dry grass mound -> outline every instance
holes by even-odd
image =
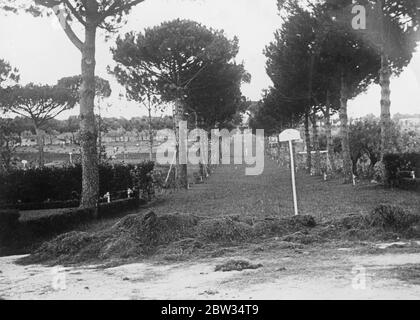
[[[306,215],[300,216],[294,216],[290,218],[285,218],[281,219],[277,218],[267,218],[263,220],[256,222],[253,226],[253,230],[256,235],[261,237],[272,236],[284,236],[296,232],[313,228],[317,225],[316,224],[315,220],[312,216]]]
[[[398,232],[405,232],[413,226],[420,223],[420,216],[416,215],[407,213],[401,208],[396,206],[386,205],[381,205],[375,208],[368,218],[371,226],[379,228],[384,230]]]
[[[236,221],[230,217],[222,217],[224,218],[206,219],[201,221],[197,227],[196,233],[199,240],[205,242],[228,243],[236,243],[243,242],[249,240],[253,237],[253,230],[252,226],[246,223],[240,221]]]
[[[215,267],[215,271],[229,272],[230,271],[241,271],[247,269],[255,269],[259,268],[263,266],[262,264],[253,264],[247,261],[243,260],[230,260],[226,262]]]
[[[60,262],[73,259],[88,260],[92,253],[88,251],[97,243],[99,239],[92,235],[85,232],[78,232],[75,231],[63,234],[48,242],[43,243],[39,249],[29,256],[25,257],[18,262],[25,264],[38,263],[48,261],[53,261],[53,263],[62,263]]]
[[[315,234],[311,234],[311,233],[305,230],[303,231],[298,231],[294,233],[285,236],[281,238],[281,241],[300,244],[306,244],[304,245],[310,244],[316,242],[322,241],[322,239]]]
[[[184,215],[180,214],[157,216],[154,212],[150,212],[145,215],[131,215],[125,217],[108,229],[103,230],[91,234],[84,232],[72,232],[61,235],[51,241],[45,243],[32,254],[24,258],[19,261],[24,264],[30,263],[47,262],[54,264],[61,263],[68,264],[91,261],[95,262],[99,260],[128,258],[149,255],[156,251],[158,246],[193,236],[195,226],[197,225],[198,219],[190,215]]]
[[[420,237],[420,216],[408,213],[398,206],[386,205],[380,205],[367,215],[357,214],[350,215],[340,219],[329,221],[323,224],[321,229],[318,231],[318,235],[323,238],[332,239],[337,239],[337,238],[353,240],[386,240],[400,237],[413,238]]]

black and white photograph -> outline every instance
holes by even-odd
[[[297,300],[420,300],[420,0],[0,0],[0,300],[135,300],[141,303],[157,299],[151,319],[222,317],[269,319],[264,303]]]

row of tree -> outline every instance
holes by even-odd
[[[285,127],[293,126],[303,121],[305,128],[305,139],[307,150],[307,170],[314,169],[315,174],[320,174],[320,159],[317,122],[321,117],[325,119],[328,152],[332,157],[333,149],[333,140],[331,134],[331,116],[335,113],[339,114],[341,126],[341,144],[345,182],[351,182],[353,174],[351,156],[347,110],[348,101],[366,90],[373,83],[379,83],[381,87],[381,120],[380,159],[388,152],[392,150],[390,106],[390,78],[392,74],[397,75],[409,64],[419,38],[420,8],[418,0],[359,0],[357,6],[352,0],[331,0],[309,1],[303,6],[297,0],[278,1],[280,13],[284,21],[281,28],[275,33],[275,40],[264,50],[267,57],[267,72],[273,83],[272,87],[266,91],[260,107],[255,111],[250,124],[255,127],[262,126],[276,133]],[[314,162],[311,156],[312,150],[316,151]],[[312,123],[312,140],[311,144],[310,123]]]
[[[127,97],[144,105],[150,110],[159,101],[174,103],[174,121],[194,119],[195,125],[207,128],[227,126],[238,120],[238,113],[247,107],[240,90],[241,83],[250,79],[242,64],[236,64],[234,59],[238,51],[238,39],[228,40],[221,31],[213,30],[195,22],[186,20],[174,20],[138,33],[132,32],[118,38],[112,53],[117,65],[109,70],[126,89]],[[0,9],[15,13],[24,12],[39,17],[55,14],[69,39],[81,53],[81,75],[60,81],[54,90],[62,90],[61,95],[67,95],[60,105],[62,109],[72,107],[77,101],[80,107],[79,125],[83,174],[81,207],[96,207],[98,199],[98,175],[97,128],[94,109],[96,97],[105,97],[109,92],[107,87],[95,75],[95,65],[97,32],[101,29],[108,33],[115,32],[126,20],[125,18],[132,8],[145,0],[95,0],[89,1],[67,0],[35,0],[24,3],[16,0],[0,0]],[[8,107],[18,105],[17,96],[8,92],[2,100]],[[181,166],[181,185],[187,186],[187,177],[186,166]],[[84,38],[78,36],[76,30],[83,29]],[[52,99],[46,104],[53,104]],[[79,28],[74,28],[77,23]]]

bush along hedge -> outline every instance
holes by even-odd
[[[404,153],[402,154],[388,154],[384,155],[383,161],[385,166],[386,178],[386,184],[390,186],[397,187],[404,189],[415,189],[420,190],[420,153]]]
[[[0,174],[0,203],[7,204],[0,207],[4,208],[18,208],[22,210],[30,210],[60,208],[65,208],[74,205],[80,198],[82,182],[82,170],[80,165],[58,168],[39,168],[24,170],[17,170],[7,173]],[[99,191],[101,196],[109,192],[112,196],[112,199],[127,198],[127,192],[128,188],[142,190],[147,189],[150,184],[150,174],[154,167],[154,162],[144,162],[137,165],[121,165],[101,164],[99,167]],[[67,203],[59,203],[63,201]]]

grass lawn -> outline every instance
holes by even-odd
[[[286,216],[293,215],[293,207],[290,174],[289,169],[279,167],[272,161],[266,158],[264,173],[258,176],[245,176],[244,166],[227,165],[218,167],[215,173],[202,185],[193,186],[192,190],[174,193],[153,209],[158,213],[178,212],[202,215],[225,215],[234,214],[264,216]],[[420,213],[420,193],[393,189],[388,189],[367,182],[363,182],[355,186],[342,184],[339,180],[324,181],[319,177],[312,177],[303,172],[296,175],[299,213],[311,215],[317,218],[334,217],[357,213],[367,213],[380,204],[392,204],[402,206],[409,212]]]

